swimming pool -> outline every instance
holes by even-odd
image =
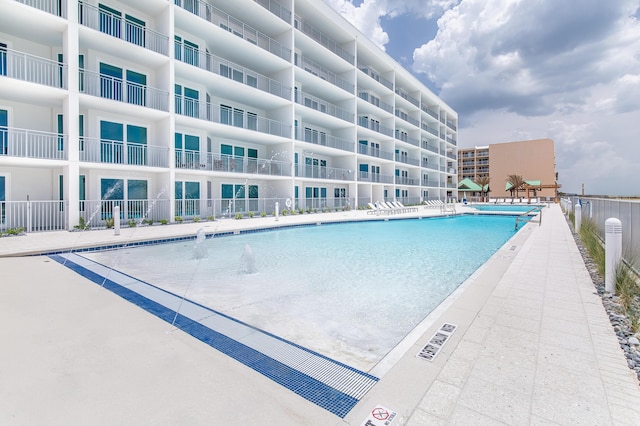
[[[514,234],[513,216],[468,215],[447,218],[376,221],[299,227],[280,230],[206,239],[206,257],[195,256],[194,241],[130,248],[103,252],[83,253],[85,257],[176,294],[363,371],[368,371]]]

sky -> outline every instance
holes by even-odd
[[[325,0],[365,35],[409,71],[459,114],[458,147],[463,148],[530,139],[550,138],[554,141],[557,171],[563,192],[581,194],[583,183],[585,194],[640,196],[640,0]]]

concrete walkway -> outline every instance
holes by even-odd
[[[456,293],[428,317],[420,331],[392,364],[376,366],[384,375],[343,420],[216,351],[45,257],[0,257],[0,424],[196,424],[363,425],[378,404],[398,414],[390,425],[461,424],[640,424],[640,387],[625,358],[558,205],[545,209],[542,224],[530,223],[491,258]],[[181,235],[194,235],[201,226],[207,233],[250,227],[273,226],[273,217],[238,221],[233,220],[123,230],[119,237],[108,231],[44,233],[0,239],[0,256],[22,255],[45,250],[75,248]],[[458,326],[432,362],[415,356],[427,344],[445,322]],[[369,217],[363,211],[281,218],[281,224],[301,221],[356,220]],[[437,212],[421,210],[420,214],[431,215]]]
[[[530,228],[531,235],[517,252],[513,261],[481,306],[410,418],[409,424],[418,425],[433,424],[562,424],[600,425],[615,424],[640,425],[640,391],[635,374],[628,368],[618,341],[565,220],[557,205],[545,210],[542,226]],[[459,312],[452,310],[441,319],[456,322]]]

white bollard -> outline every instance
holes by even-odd
[[[616,218],[608,218],[605,222],[605,291],[615,294],[615,283],[616,269],[621,260],[622,248],[622,228],[621,221]]]
[[[574,215],[575,221],[575,232],[578,233],[580,232],[582,216],[582,207],[579,203],[575,205],[575,211]]]
[[[279,202],[276,202],[275,205],[275,221],[279,221]]]
[[[116,206],[113,207],[113,213],[112,211],[114,222],[114,235],[120,235],[120,224],[121,226],[120,219],[120,207],[116,205]]]

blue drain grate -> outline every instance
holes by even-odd
[[[186,300],[181,304],[181,298],[171,293],[73,253],[49,255],[52,259],[66,266],[88,279],[98,284],[169,323],[175,322],[176,327],[267,377],[317,405],[343,418],[379,379],[373,376],[326,357],[191,301]],[[176,309],[181,305],[180,313],[176,317]]]

